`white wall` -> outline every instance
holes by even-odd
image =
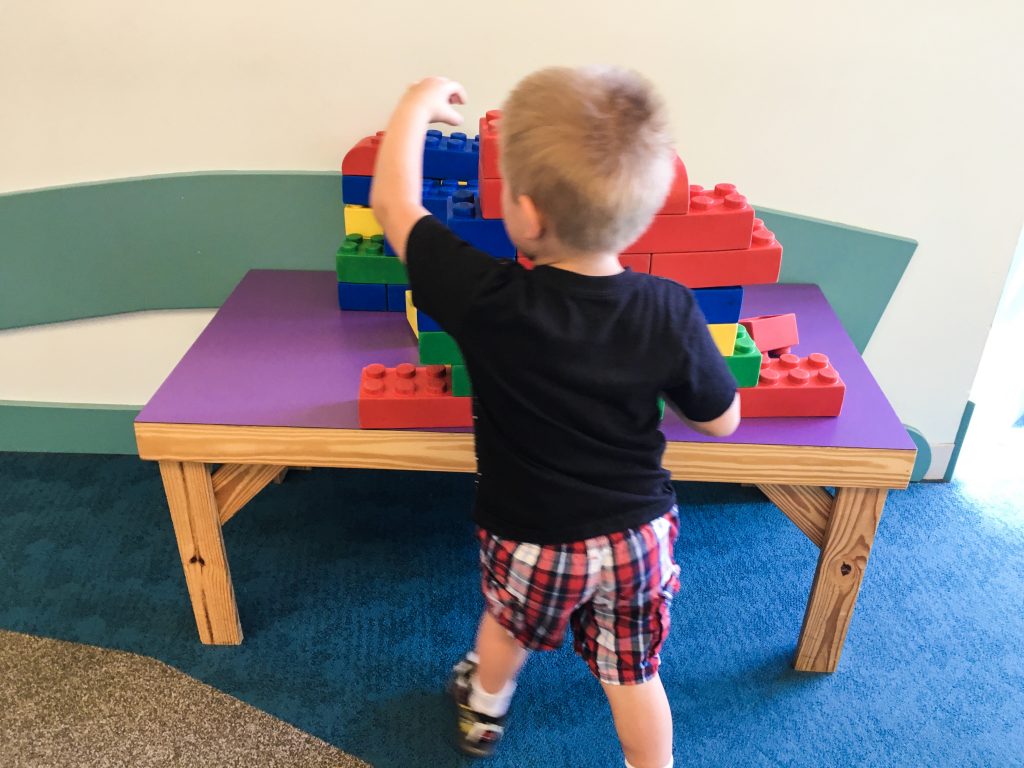
[[[469,91],[471,117],[497,104],[519,76],[544,64],[601,61],[627,64],[650,74],[669,101],[682,154],[695,182],[735,181],[755,203],[917,238],[922,243],[865,356],[902,417],[936,443],[953,441],[1024,215],[1024,115],[1024,48],[1019,41],[1024,5],[1014,0],[966,3],[949,0],[871,0],[850,4],[780,0],[770,3],[519,2],[515,4],[392,2],[184,0],[163,4],[125,0],[7,4],[0,31],[0,191],[185,170],[336,168],[345,149],[358,137],[383,127],[389,108],[407,81],[435,72],[462,79]]]

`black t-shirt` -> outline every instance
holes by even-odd
[[[663,393],[690,419],[707,422],[725,413],[734,398],[736,383],[708,332],[704,317],[689,288],[665,279],[628,271],[613,276],[591,277],[543,265],[529,271],[514,261],[494,258],[460,240],[434,217],[426,216],[412,228],[405,253],[414,304],[454,337],[462,350],[473,389],[478,474],[474,520],[490,532],[506,538],[543,544],[576,541],[640,526],[667,512],[676,501],[669,473],[660,466],[666,441],[659,429],[658,395]]]

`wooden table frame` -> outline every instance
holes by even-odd
[[[474,472],[476,468],[472,434],[467,433],[135,423],[140,458],[158,461],[201,642],[209,644],[240,644],[242,633],[221,527],[270,482],[292,467],[374,468],[435,471]],[[800,671],[833,672],[837,667],[888,490],[907,487],[915,459],[914,450],[810,447],[724,443],[669,442],[663,463],[676,480],[755,484],[821,549],[798,642],[794,665]],[[834,495],[821,486],[837,488]]]

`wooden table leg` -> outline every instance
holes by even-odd
[[[801,671],[834,672],[838,663],[887,493],[884,489],[840,488],[837,492],[822,546],[800,636],[794,667]]]
[[[222,533],[218,507],[215,497],[209,465],[192,462],[162,461],[159,464],[188,589],[201,641],[207,644],[241,644],[242,633]]]

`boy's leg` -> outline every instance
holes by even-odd
[[[672,718],[668,700],[659,676],[655,676],[645,683],[633,685],[616,685],[601,683],[610,703],[615,725],[627,763],[634,768],[665,768],[672,764]]]
[[[493,696],[501,694],[516,678],[528,655],[527,651],[485,610],[480,623],[475,650],[478,656],[477,678],[484,692]]]

